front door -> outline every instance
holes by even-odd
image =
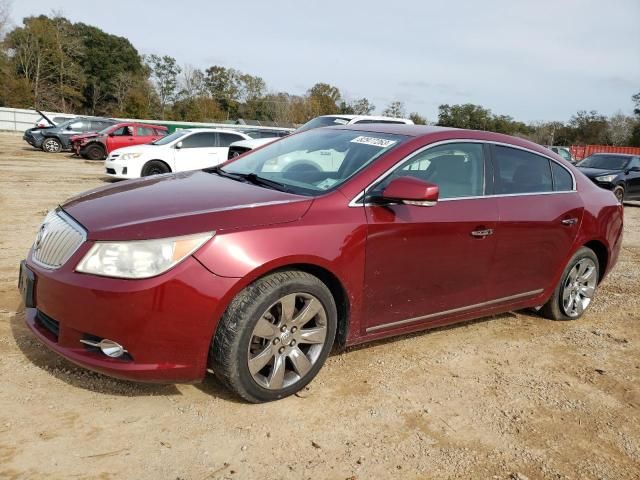
[[[640,199],[640,157],[632,157],[632,159],[627,167],[628,174],[627,172],[626,177],[627,191],[626,198],[629,199]]]
[[[494,232],[498,216],[496,199],[485,195],[485,147],[480,143],[460,143],[441,144],[413,155],[370,191],[379,192],[394,178],[401,176],[413,176],[438,185],[440,189],[440,198],[436,205],[429,207],[400,204],[383,206],[365,205],[368,227],[365,274],[366,332],[370,333],[442,321],[450,316],[480,308],[489,299],[486,281],[491,266],[495,248]]]
[[[198,132],[190,135],[184,138],[179,142],[180,148],[176,146],[175,155],[175,167],[173,171],[197,170],[216,165],[219,152],[216,146],[217,142],[217,132]]]

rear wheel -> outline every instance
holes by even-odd
[[[106,156],[104,147],[98,144],[92,144],[86,148],[85,153],[85,158],[92,160],[100,160],[105,158]]]
[[[616,197],[620,203],[623,203],[625,191],[623,186],[618,186],[614,188],[613,192]]]
[[[58,139],[54,138],[46,138],[43,143],[42,146],[43,151],[45,151],[51,153],[57,153],[61,151],[62,149],[62,145],[60,141]]]
[[[168,173],[171,171],[170,169],[163,161],[154,160],[145,164],[142,170],[142,177],[153,175]]]
[[[334,300],[326,285],[315,276],[299,271],[284,271],[272,274],[258,280],[239,293],[229,306],[221,320],[210,349],[210,364],[217,376],[232,390],[246,400],[255,403],[267,402],[288,396],[300,390],[314,378],[324,363],[332,347],[337,325],[337,312]]]
[[[544,305],[540,311],[543,316],[555,320],[575,320],[581,317],[590,304],[595,293],[599,277],[599,260],[593,251],[586,247],[581,247],[574,255],[565,269],[559,283],[549,301]]]

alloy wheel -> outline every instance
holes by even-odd
[[[572,268],[566,278],[563,287],[561,304],[564,312],[568,317],[573,318],[580,316],[589,305],[595,292],[597,281],[597,267],[594,261],[590,258],[582,258]]]
[[[52,153],[56,153],[60,150],[60,146],[58,142],[54,140],[48,140],[44,142],[44,147],[46,151]]]
[[[248,350],[248,368],[255,382],[262,387],[272,390],[279,390],[290,386],[304,378],[321,355],[327,336],[327,313],[319,299],[309,293],[293,293],[284,296],[268,308],[259,319],[253,330]]]

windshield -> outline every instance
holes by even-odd
[[[170,135],[161,138],[151,143],[151,145],[165,145],[170,143],[182,137],[188,133],[190,133],[187,131],[182,130],[184,131],[176,131]]]
[[[241,158],[226,164],[221,170],[226,173],[246,176],[251,174],[284,185],[287,190],[297,194],[316,196],[338,187],[357,172],[405,140],[407,136],[358,131],[329,129],[316,129],[284,138]]]
[[[322,127],[331,126],[347,125],[349,121],[349,118],[335,117],[327,117],[321,116],[313,119],[303,125],[296,130],[296,133]]]
[[[115,130],[115,125],[110,125],[98,131],[98,134],[103,135],[105,135],[109,133],[113,130]]]
[[[608,170],[620,170],[624,169],[630,160],[630,157],[614,155],[606,155],[596,154],[598,155],[593,155],[586,158],[577,164],[578,167],[584,167]]]

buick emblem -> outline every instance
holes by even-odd
[[[46,230],[47,224],[43,223],[39,229],[36,238],[33,249],[36,251],[39,250],[45,237],[46,237]]]

